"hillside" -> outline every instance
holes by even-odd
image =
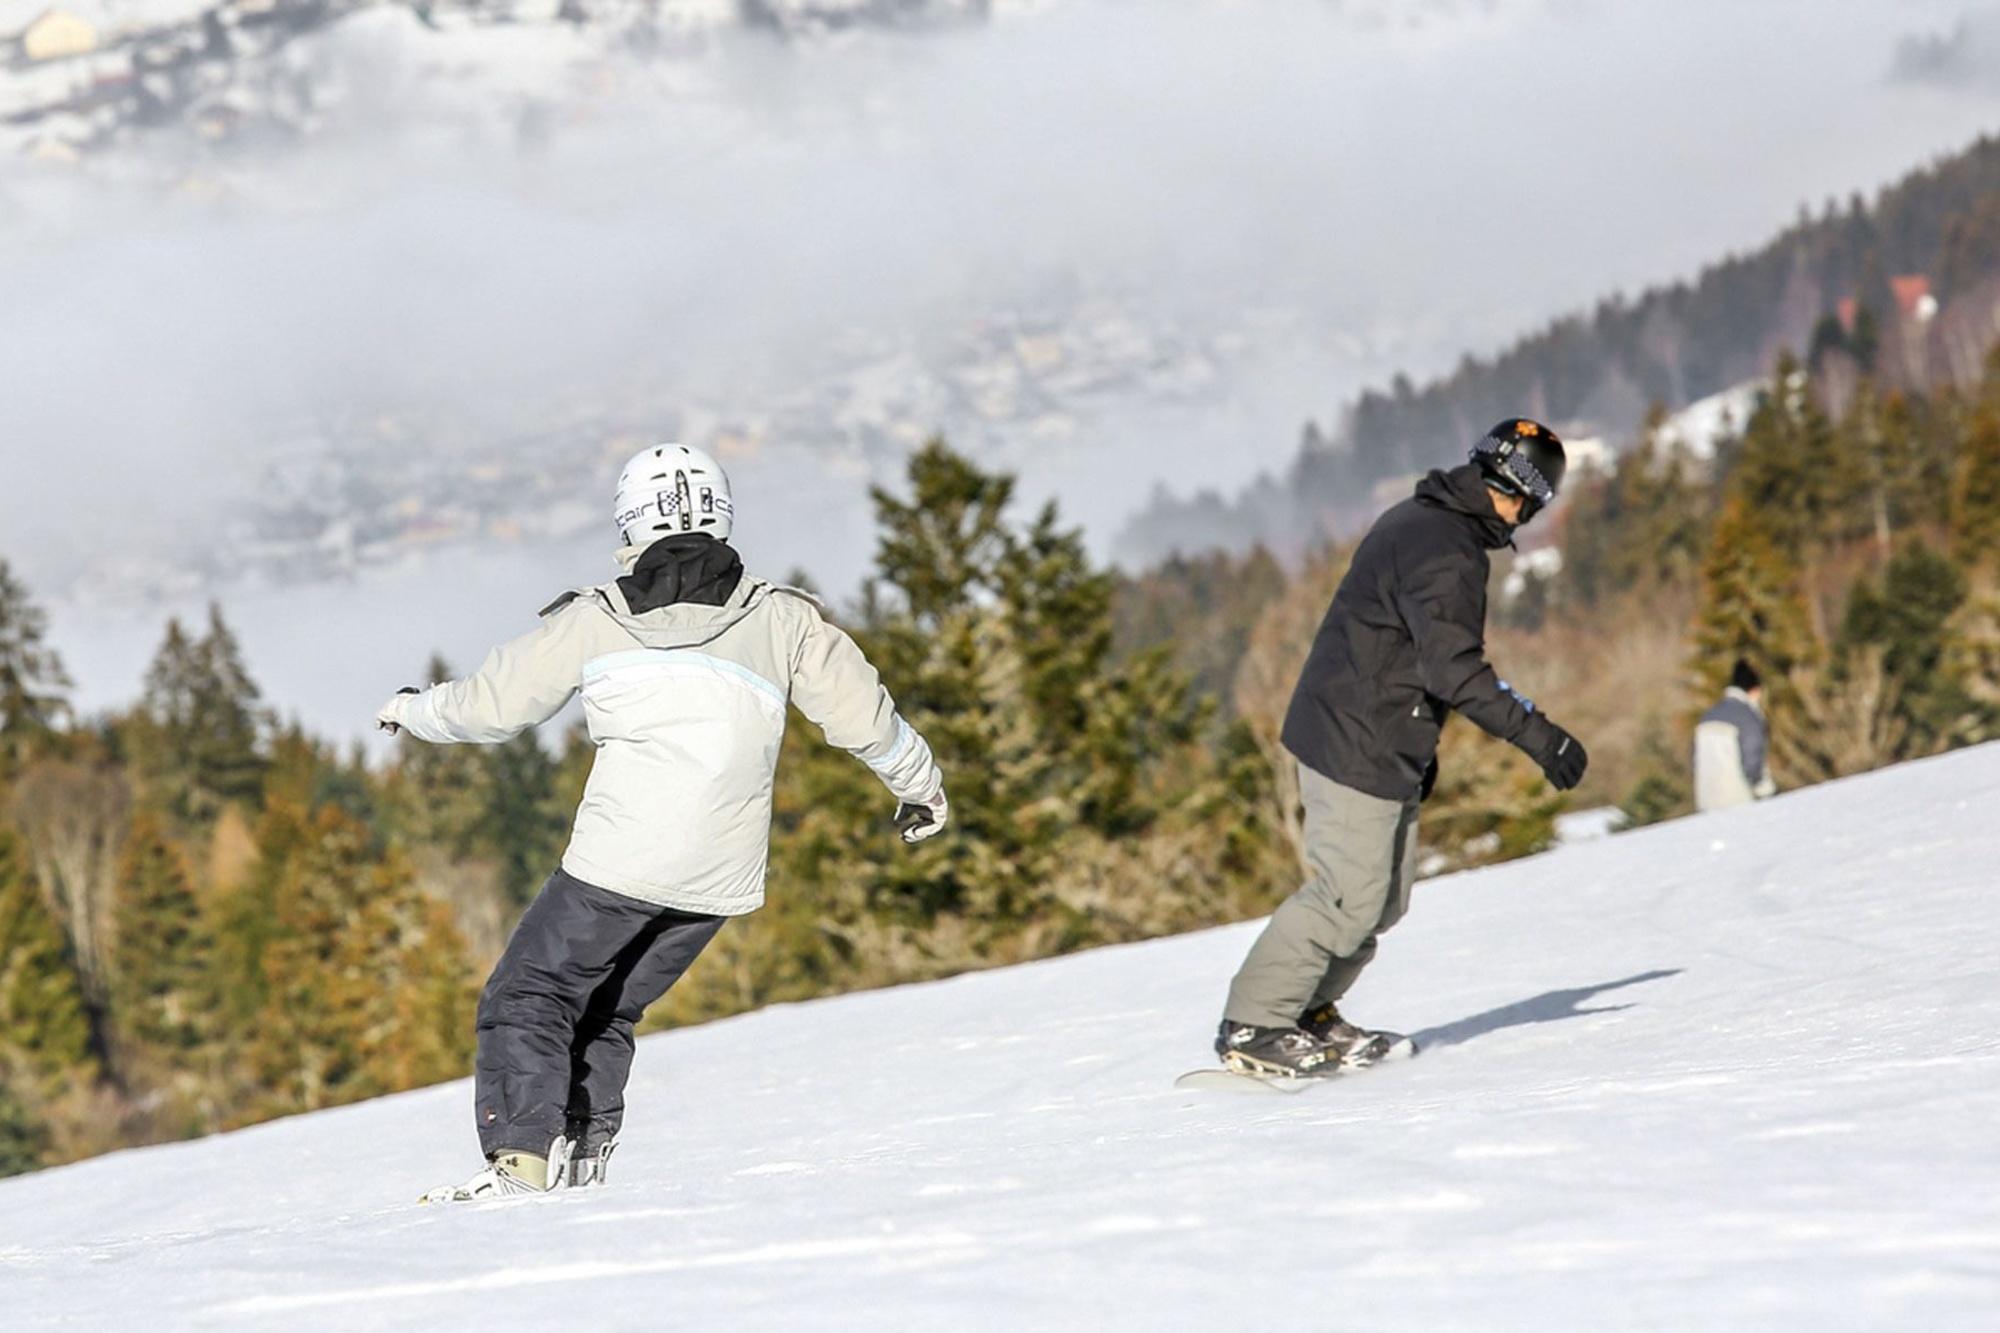
[[[1991,1201],[2000,1101],[2000,915],[1991,892],[2000,862],[2000,748],[1989,746],[1788,796],[1762,808],[1668,825],[1426,885],[1352,1006],[1358,1018],[1408,1025],[1429,1048],[1425,1057],[1292,1098],[1181,1095],[1169,1080],[1201,1061],[1222,988],[1254,924],[928,984],[770,1010],[645,1041],[620,1168],[608,1190],[452,1210],[415,1207],[417,1190],[469,1168],[463,1082],[0,1183],[0,1274],[12,1327],[278,1327],[1179,1328],[1244,1326],[1266,1299],[1294,1303],[1254,1321],[1261,1328],[1976,1328],[2000,1305],[2000,1241]]]
[[[1833,406],[1843,406],[1864,375],[1886,390],[1923,390],[1977,379],[2000,309],[2000,138],[1988,137],[1918,169],[1868,199],[1829,200],[1753,251],[1727,256],[1687,278],[1600,300],[1593,309],[1557,319],[1487,356],[1467,353],[1452,372],[1420,385],[1403,376],[1359,395],[1330,429],[1310,424],[1290,465],[1235,494],[1158,495],[1119,537],[1121,558],[1146,564],[1173,552],[1265,546],[1292,552],[1352,525],[1379,507],[1378,485],[1460,459],[1469,442],[1500,417],[1524,412],[1549,421],[1566,434],[1628,441],[1652,404],[1678,409],[1765,376],[1783,350],[1809,361]]]

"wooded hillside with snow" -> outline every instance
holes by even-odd
[[[626,1139],[608,1187],[515,1202],[420,1208],[416,1194],[468,1165],[470,1092],[462,1082],[181,1145],[139,1150],[0,1183],[0,1274],[11,1326],[270,1328],[751,1328],[1987,1329],[2000,1302],[2000,1222],[1993,1205],[2000,1099],[1999,748],[1988,746],[1425,885],[1349,1006],[1360,1020],[1408,1027],[1426,1053],[1289,1097],[1178,1093],[1173,1076],[1203,1062],[1224,987],[1253,923],[909,987],[768,1010],[641,1042]]]

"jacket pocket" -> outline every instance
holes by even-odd
[[[1391,733],[1395,754],[1415,789],[1436,753],[1441,733],[1441,721],[1426,699],[1420,697],[1414,704],[1403,709]]]

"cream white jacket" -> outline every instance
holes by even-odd
[[[876,670],[848,635],[825,619],[817,602],[805,594],[746,575],[723,606],[675,604],[635,615],[615,582],[570,593],[545,611],[537,629],[494,650],[473,676],[394,699],[381,716],[429,742],[501,742],[552,717],[580,692],[596,756],[561,867],[586,883],[680,911],[738,916],[763,903],[774,777],[789,701],[821,728],[828,742],[859,756],[900,802],[929,803],[943,788],[929,745],[900,717]],[[619,558],[628,571],[640,552],[629,547]]]
[[[1693,752],[1695,798],[1698,811],[1707,812],[1747,805],[1776,795],[1776,786],[1767,769],[1768,733],[1762,708],[1745,691],[1731,686],[1720,701],[1703,715],[1695,730]]]

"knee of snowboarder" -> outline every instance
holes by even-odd
[[[482,989],[475,1017],[475,1030],[483,1032],[502,1027],[545,1029],[569,1034],[574,1029],[580,1005],[569,997],[558,994],[545,978],[532,977],[523,970],[509,967],[504,958]]]

